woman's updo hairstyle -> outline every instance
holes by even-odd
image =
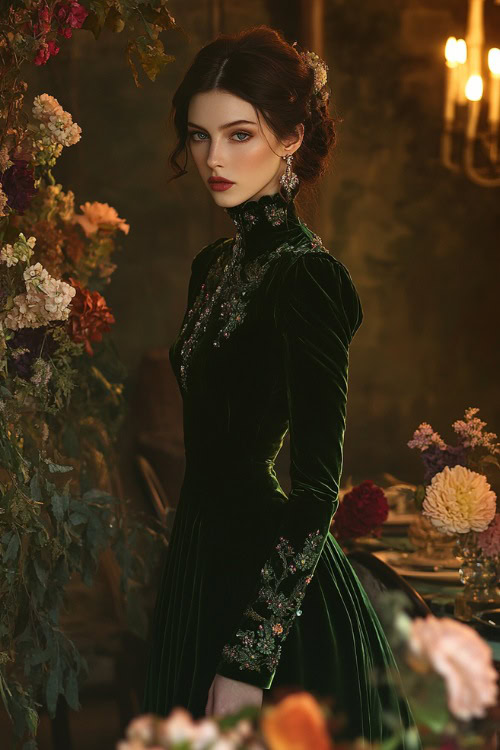
[[[295,46],[286,42],[276,30],[262,24],[234,34],[222,34],[199,51],[174,95],[172,102],[172,114],[178,141],[168,160],[174,172],[171,180],[186,174],[187,157],[188,109],[191,98],[196,94],[216,89],[224,90],[249,102],[259,111],[277,138],[281,140],[294,133],[298,123],[304,123],[304,138],[300,147],[294,154],[293,169],[303,184],[313,184],[326,170],[329,156],[336,142],[335,121],[328,111],[329,96],[325,85],[315,94],[315,71]],[[184,167],[177,162],[183,151],[185,155]]]

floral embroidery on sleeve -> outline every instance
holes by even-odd
[[[281,653],[281,645],[287,636],[295,617],[302,614],[300,607],[308,585],[312,579],[312,572],[318,557],[318,549],[323,541],[319,529],[308,534],[302,551],[296,553],[287,539],[281,536],[276,548],[282,567],[280,574],[275,571],[270,561],[266,562],[261,571],[262,585],[258,594],[257,601],[265,602],[269,615],[264,617],[250,607],[245,610],[244,615],[260,624],[253,630],[238,630],[235,635],[241,642],[237,644],[225,644],[222,654],[225,659],[239,664],[239,669],[259,670],[263,668],[274,670],[278,665]],[[293,586],[291,592],[287,595],[280,590],[281,584],[290,576],[295,577],[290,582]]]

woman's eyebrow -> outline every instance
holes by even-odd
[[[255,122],[241,119],[242,120],[237,120],[223,125],[219,127],[219,130],[223,130],[230,127],[241,124],[249,124],[258,125]],[[197,128],[201,130],[207,130],[201,126],[194,124],[196,123],[188,122],[187,125],[193,127]]]

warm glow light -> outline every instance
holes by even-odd
[[[471,75],[467,81],[465,88],[465,92],[466,98],[470,101],[478,101],[482,98],[483,92],[483,83],[481,75]]]
[[[500,48],[490,48],[488,55],[488,63],[489,69],[494,76],[500,76]]]
[[[445,47],[445,58],[447,63],[450,67],[454,67],[457,63],[456,48],[457,40],[454,36],[448,38]]]
[[[455,58],[457,63],[463,64],[467,61],[467,45],[465,39],[457,39],[455,46]]]

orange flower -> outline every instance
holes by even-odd
[[[333,750],[333,744],[328,732],[326,722],[320,706],[313,696],[307,692],[297,692],[287,696],[276,705],[264,710],[261,721],[261,728],[265,739],[269,746],[270,750]]]
[[[71,310],[68,322],[69,334],[72,340],[78,343],[83,342],[87,352],[91,357],[93,352],[90,341],[102,341],[102,333],[110,330],[110,325],[116,321],[104,298],[98,291],[91,292],[87,289],[82,287],[78,281],[70,277],[69,281],[77,290],[71,304]]]

